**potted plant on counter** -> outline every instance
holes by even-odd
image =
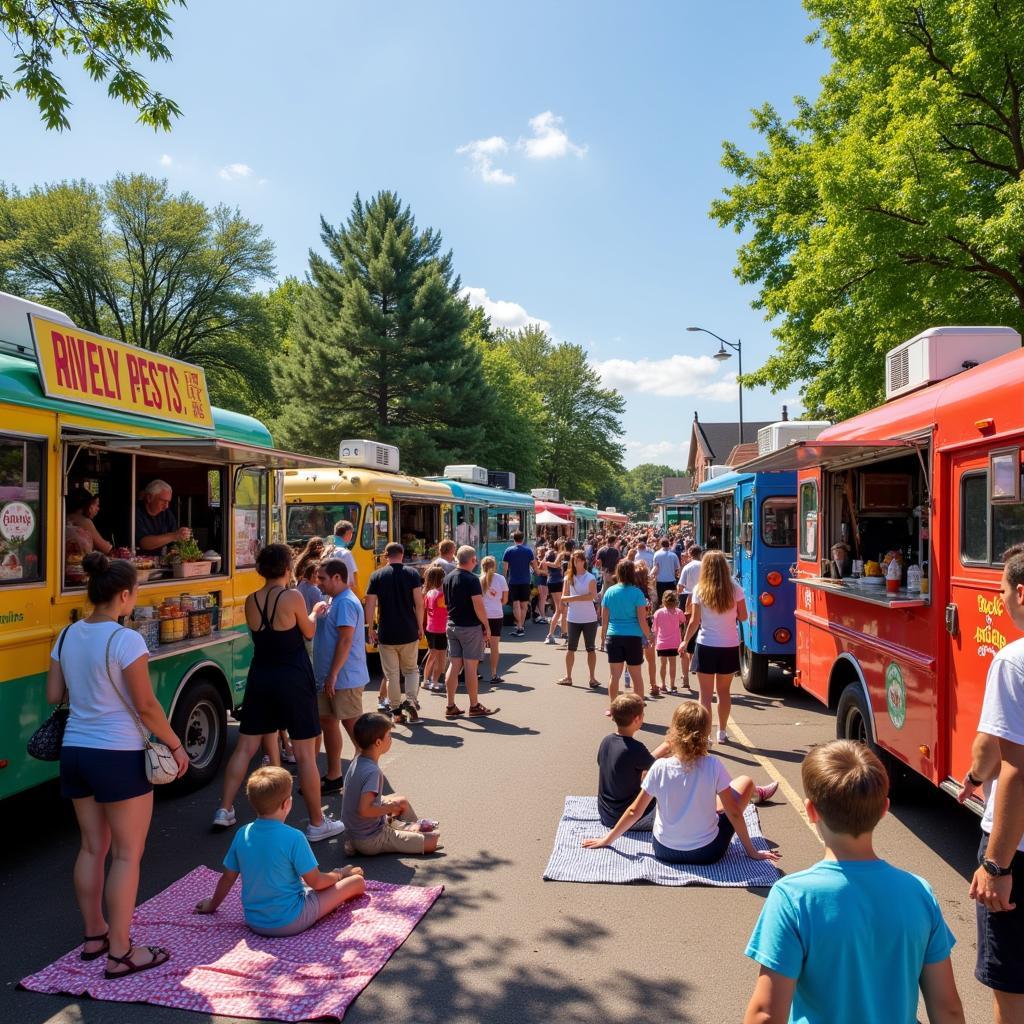
[[[201,549],[193,537],[179,543],[171,553],[169,559],[172,567],[174,578],[188,578],[209,575],[211,571],[212,561],[203,557]]]

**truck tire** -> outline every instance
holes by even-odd
[[[841,694],[838,702],[836,716],[836,734],[838,739],[847,739],[863,743],[877,755],[886,769],[889,779],[889,796],[892,801],[907,794],[907,768],[900,761],[875,744],[872,723],[872,714],[860,683],[849,683]]]
[[[216,775],[222,761],[227,742],[227,716],[224,701],[217,687],[209,679],[198,678],[191,681],[178,699],[171,722],[174,732],[179,736],[191,762],[187,773],[174,784],[177,791],[184,792],[200,788],[210,782]]]
[[[747,692],[757,695],[764,695],[770,691],[769,677],[770,661],[768,656],[751,651],[745,643],[741,643],[739,652],[740,662],[740,674],[742,685]]]

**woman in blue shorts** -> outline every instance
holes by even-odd
[[[604,591],[601,598],[602,630],[602,642],[607,654],[609,665],[609,706],[605,712],[606,717],[611,715],[610,705],[618,695],[618,686],[625,664],[635,670],[644,664],[643,640],[652,641],[647,619],[648,598],[637,585],[635,569],[633,562],[620,560],[616,566],[615,574],[616,582]],[[638,670],[631,673],[634,680],[639,680],[637,692],[642,696],[642,676]]]
[[[84,943],[79,959],[88,962],[107,955],[105,978],[116,979],[161,965],[171,957],[165,948],[131,945],[130,928],[137,893],[139,872],[153,809],[152,785],[147,778],[143,730],[171,748],[181,776],[189,767],[188,757],[154,694],[149,676],[147,647],[140,633],[121,626],[117,619],[131,614],[137,599],[137,572],[131,563],[92,552],[81,563],[88,576],[87,594],[94,611],[63,630],[51,654],[46,691],[48,703],[57,704],[67,695],[70,710],[60,755],[61,795],[72,800],[82,839],[74,871],[75,894],[84,920]],[[104,886],[107,852],[113,856]]]

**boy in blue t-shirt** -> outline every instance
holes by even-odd
[[[871,833],[888,808],[888,776],[879,758],[863,744],[842,740],[815,747],[803,761],[802,774],[807,813],[825,845],[825,859],[810,868],[781,879],[771,889],[745,953],[762,966],[743,1024],[915,1024],[920,986],[930,1023],[962,1024],[964,1017],[949,958],[954,942],[929,883],[876,857]]]
[[[259,934],[273,937],[290,936],[305,931],[344,902],[362,895],[365,890],[362,868],[351,867],[322,873],[308,841],[302,832],[284,823],[292,805],[292,777],[284,768],[268,766],[258,769],[247,780],[246,795],[259,817],[237,832],[224,860],[222,875],[211,898],[200,901],[194,910],[201,914],[214,914],[241,874],[242,880],[242,904],[246,925]]]

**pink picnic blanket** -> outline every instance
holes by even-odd
[[[27,990],[52,994],[87,995],[100,1000],[147,1003],[211,1014],[290,1021],[326,1018],[342,1019],[349,1005],[400,946],[443,891],[443,887],[414,887],[367,880],[367,894],[337,909],[306,932],[289,938],[264,938],[252,932],[243,924],[239,882],[213,916],[194,915],[196,902],[211,895],[220,874],[200,866],[135,910],[132,933],[135,944],[163,946],[173,954],[168,964],[122,980],[104,980],[105,957],[90,963],[80,962],[78,948],[20,983]]]

